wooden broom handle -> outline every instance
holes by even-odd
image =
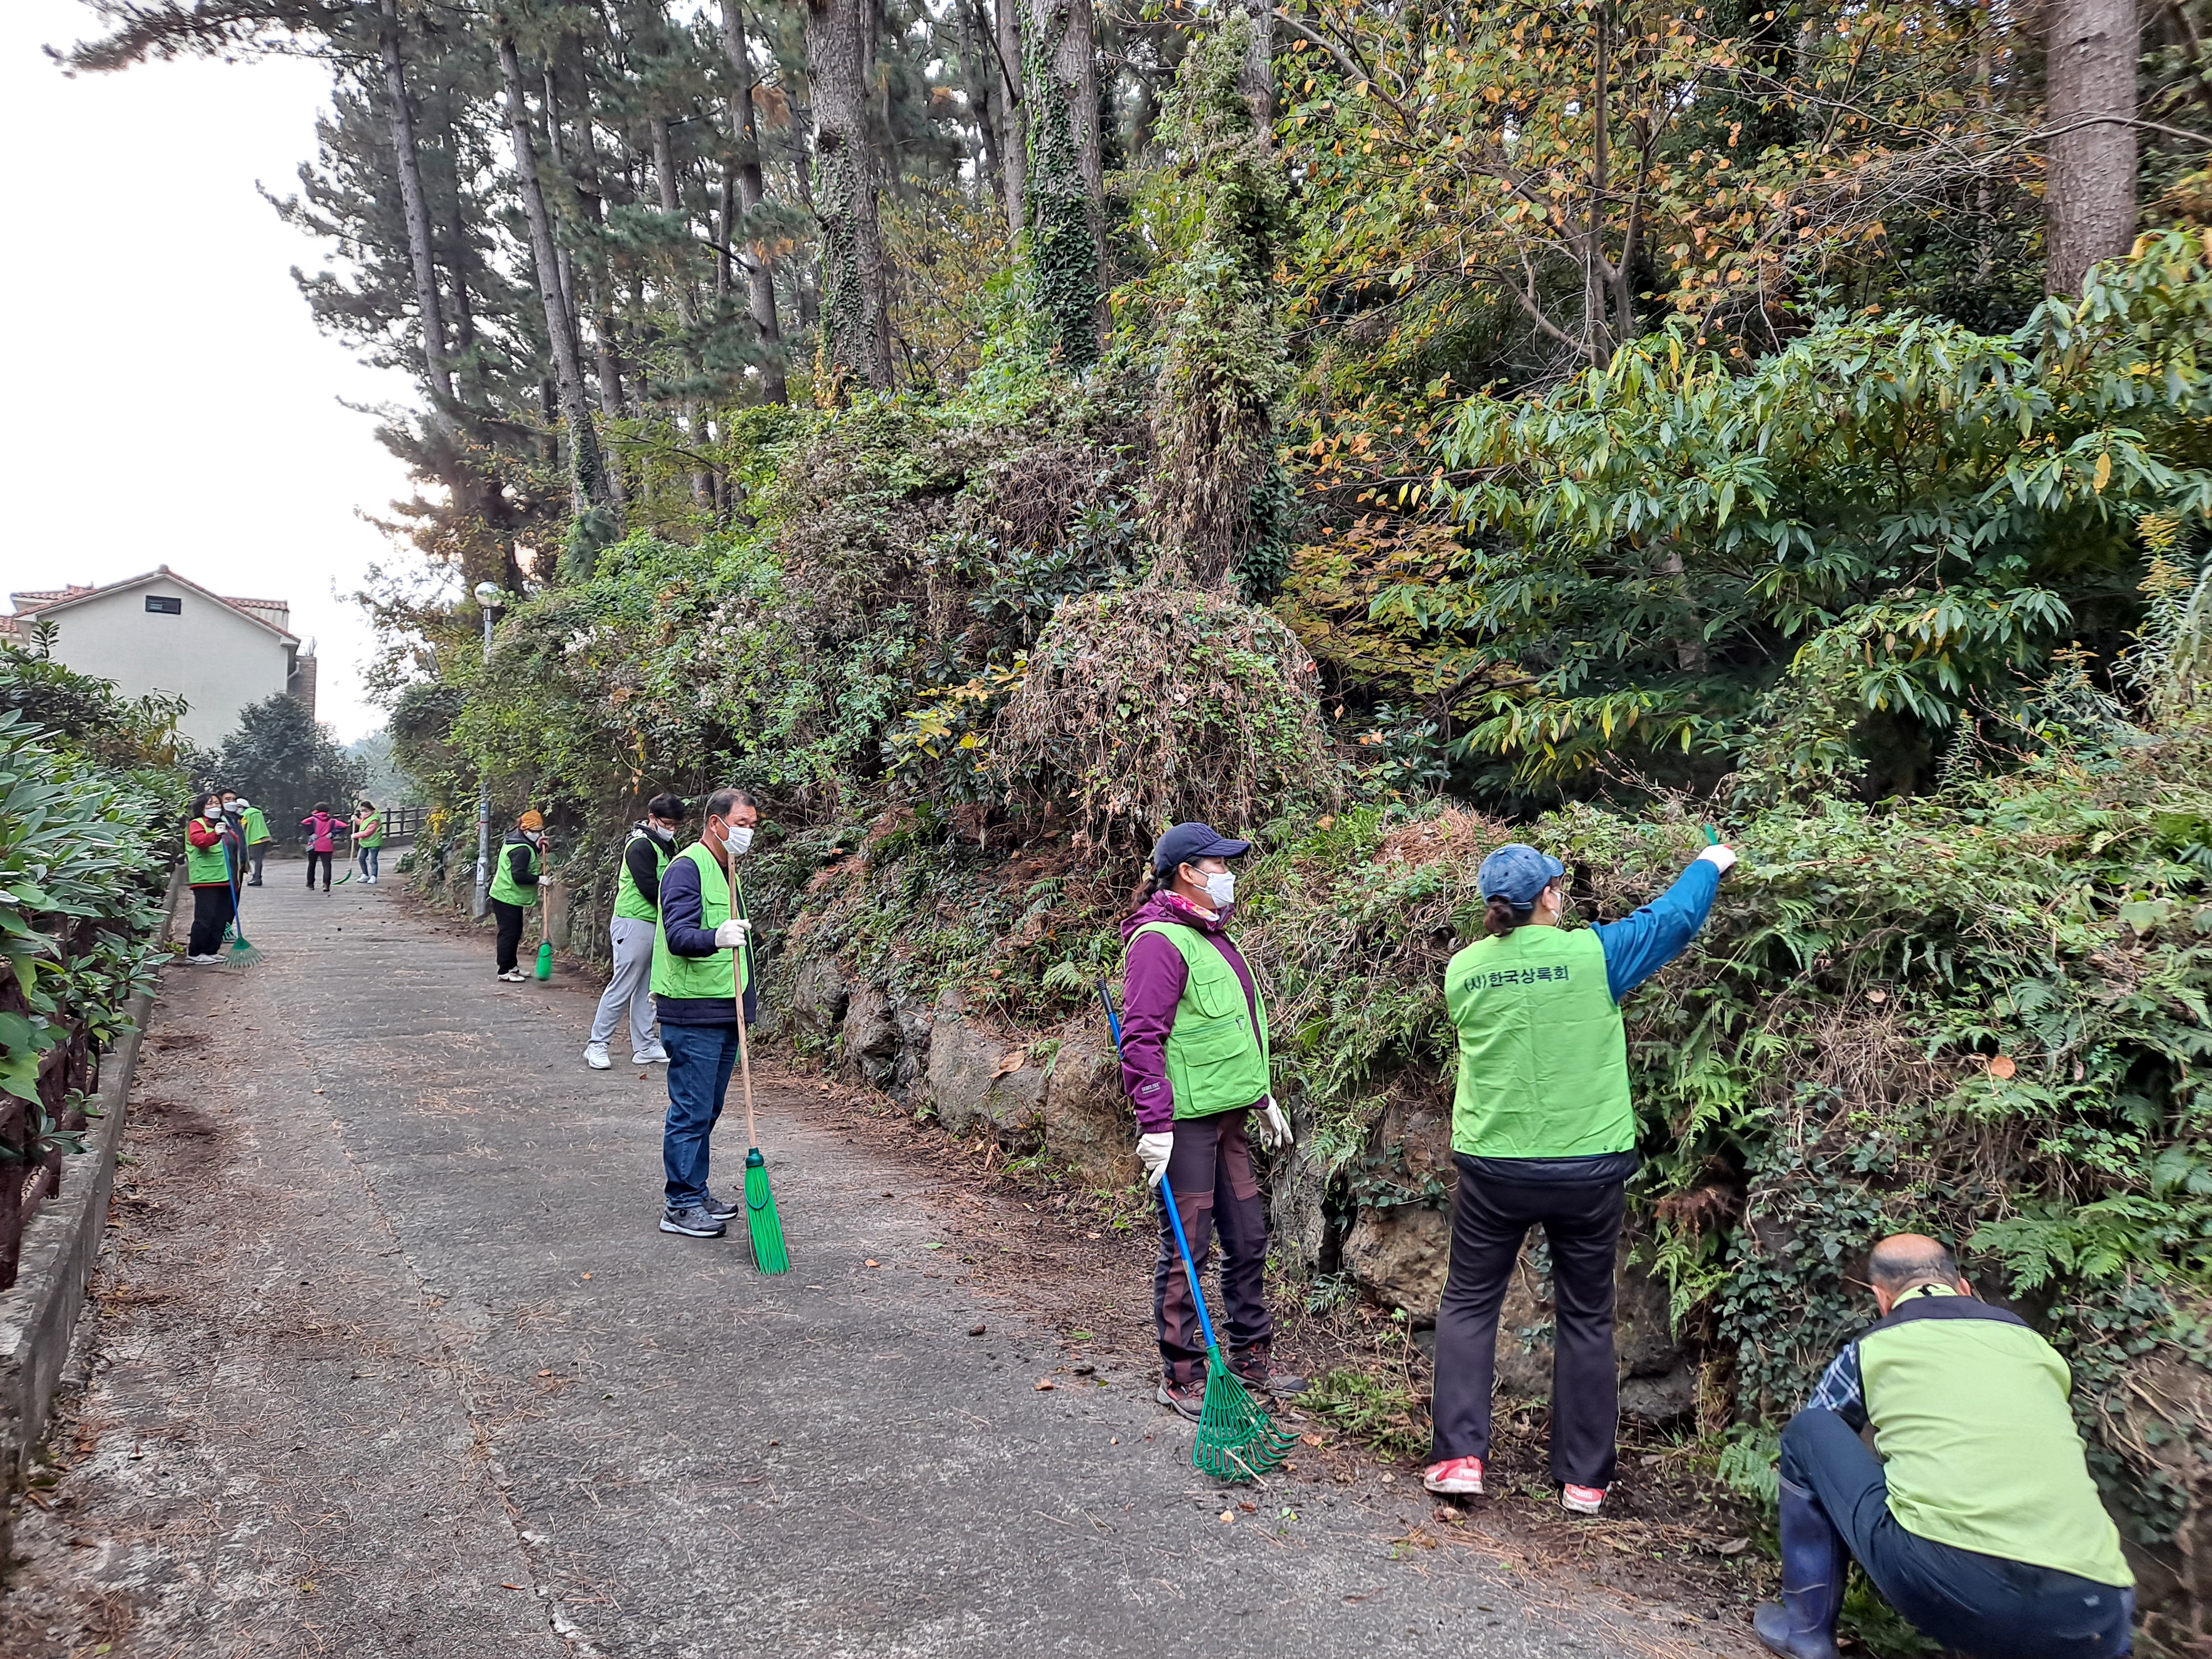
[[[757,1146],[753,1097],[743,1000],[744,986],[740,976],[739,956],[742,945],[732,945],[731,951],[733,981],[733,1002],[737,1022],[742,1082],[747,1117],[749,1149]],[[736,891],[733,872],[733,857],[729,848],[726,833],[723,860],[729,905],[734,915]]]

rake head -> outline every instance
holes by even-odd
[[[757,1147],[747,1154],[744,1180],[745,1208],[749,1233],[756,1268],[765,1275],[787,1273],[790,1265],[778,1215],[762,1154]]]
[[[251,965],[261,960],[262,953],[241,936],[234,939],[230,950],[230,961],[236,965]]]
[[[1218,1346],[1209,1346],[1207,1378],[1193,1454],[1194,1467],[1215,1478],[1232,1481],[1249,1480],[1279,1468],[1298,1437],[1279,1427],[1226,1364]]]

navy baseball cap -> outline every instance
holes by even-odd
[[[1209,857],[1233,859],[1249,852],[1251,842],[1224,837],[1206,823],[1192,822],[1176,824],[1160,836],[1152,849],[1152,860],[1155,874],[1167,874],[1181,865]]]
[[[1479,890],[1485,900],[1502,896],[1517,908],[1529,908],[1545,888],[1566,872],[1562,862],[1526,844],[1512,843],[1495,850],[1484,860],[1478,872]]]

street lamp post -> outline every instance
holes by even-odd
[[[472,915],[479,920],[486,914],[489,901],[489,868],[490,792],[488,775],[480,770],[477,861]],[[495,615],[502,591],[489,580],[478,583],[472,591],[483,617],[483,658],[487,667],[491,649]]]

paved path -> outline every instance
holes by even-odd
[[[303,893],[289,864],[249,896],[248,927],[267,958],[252,970],[170,969],[132,1109],[127,1167],[102,1279],[92,1385],[62,1440],[66,1474],[21,1529],[29,1559],[0,1620],[8,1654],[193,1655],[555,1659],[556,1656],[1282,1656],[1743,1652],[1740,1630],[1512,1572],[1478,1550],[1399,1543],[1430,1511],[1405,1485],[1281,1483],[1246,1513],[1188,1466],[1188,1440],[1133,1367],[1035,1391],[1060,1359],[1052,1330],[1007,1310],[933,1251],[932,1194],[907,1164],[808,1121],[811,1088],[772,1081],[763,1126],[796,1271],[760,1278],[739,1239],[700,1243],[656,1231],[660,1073],[586,1073],[577,1054],[591,1001],[574,988],[497,985],[489,945],[416,912],[393,885]],[[738,1119],[720,1148],[732,1183],[743,1148]]]

